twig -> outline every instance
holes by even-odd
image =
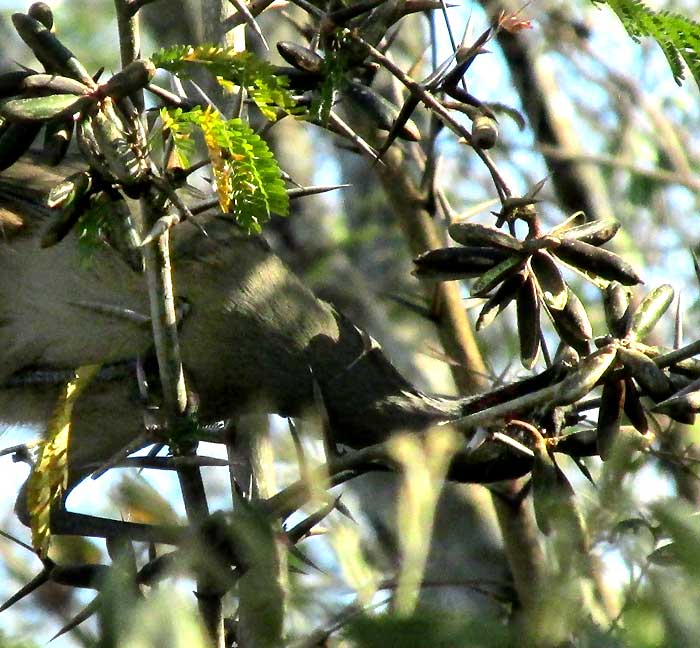
[[[693,191],[700,191],[700,179],[692,175],[677,171],[669,171],[659,168],[650,169],[642,167],[629,160],[603,155],[584,153],[577,151],[568,151],[560,147],[540,143],[536,148],[544,155],[553,159],[579,163],[591,163],[626,170],[633,174],[648,178],[659,182],[683,186]]]
[[[121,64],[123,69],[140,56],[140,34],[138,17],[136,16],[139,7],[133,8],[134,0],[115,0],[115,5],[119,38]],[[144,107],[144,98],[142,89],[131,94],[131,98],[135,107],[139,114],[143,113]]]
[[[358,36],[352,35],[353,40],[365,48],[366,52],[406,86],[411,93],[419,98],[424,105],[432,110],[433,114],[455,133],[465,140],[467,144],[472,145],[471,133],[461,124],[454,119],[439,101],[428,92],[416,81],[404,73],[399,67],[370,44]],[[512,193],[508,185],[487,153],[478,147],[474,147],[474,150],[488,168],[500,197],[502,201]]]

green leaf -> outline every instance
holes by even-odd
[[[182,143],[191,126],[196,126],[201,129],[208,149],[218,190],[221,209],[234,218],[239,225],[251,233],[258,233],[273,213],[283,216],[288,215],[289,201],[279,167],[266,142],[240,119],[224,120],[218,112],[198,109],[187,112],[177,109],[164,114],[164,126],[173,133],[176,146]]]
[[[347,73],[350,66],[347,47],[345,47],[345,39],[342,37],[331,39],[331,46],[326,50],[321,72],[323,79],[319,93],[315,94],[310,110],[312,117],[324,124],[327,123],[334,100],[336,92],[342,90],[349,83]]]
[[[32,544],[40,556],[47,557],[51,538],[50,517],[52,507],[59,505],[68,483],[68,446],[71,426],[72,412],[76,401],[99,369],[99,365],[86,365],[76,371],[73,378],[64,386],[48,426],[45,439],[42,443],[39,458],[30,475],[27,490],[27,501],[31,524]]]
[[[272,65],[249,52],[239,52],[232,48],[226,48],[203,44],[197,47],[187,46],[177,46],[160,50],[152,55],[151,59],[156,66],[177,74],[186,75],[193,65],[198,65],[206,68],[214,75],[219,83],[227,89],[231,83],[245,88],[249,96],[256,104],[266,119],[272,121],[276,120],[276,110],[280,109],[288,113],[300,112],[288,87],[289,81],[286,76],[275,74]]]
[[[650,36],[655,39],[666,57],[676,82],[679,86],[684,78],[683,61],[688,66],[695,81],[700,88],[700,24],[679,14],[667,11],[654,12],[639,0],[591,0],[595,4],[607,4],[616,14],[631,37],[637,42],[642,37]]]

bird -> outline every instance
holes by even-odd
[[[432,424],[457,418],[462,412],[463,399],[431,396],[418,390],[395,369],[377,342],[326,302],[316,297],[259,236],[249,236],[224,218],[213,217],[200,227],[186,221],[173,229],[172,250],[175,292],[179,303],[186,305],[179,326],[180,347],[189,389],[196,394],[198,420],[206,425],[255,411],[296,418],[316,408],[320,391],[335,443],[359,449],[385,440],[393,431],[425,429]],[[23,380],[23,376],[59,375],[85,365],[117,366],[147,356],[153,350],[145,279],[112,245],[97,244],[87,261],[80,251],[76,232],[45,250],[39,244],[53,214],[45,205],[46,194],[71,170],[70,165],[52,169],[30,154],[0,175],[0,428],[20,424],[45,428],[57,401],[61,381]],[[118,379],[93,381],[75,405],[69,447],[68,491],[142,433],[144,406],[133,371]]]

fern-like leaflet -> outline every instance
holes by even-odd
[[[680,85],[684,77],[683,61],[687,65],[696,83],[700,88],[700,23],[675,13],[667,11],[654,12],[639,0],[591,0],[595,4],[606,4],[614,11],[631,37],[637,42],[642,37],[650,36],[655,39],[666,56],[676,82]]]
[[[199,108],[186,112],[179,109],[160,112],[164,125],[172,134],[176,151],[186,158],[186,153],[177,149],[189,140],[187,136],[192,126],[200,127],[208,149],[219,196],[219,200],[222,211],[233,217],[240,226],[252,233],[258,233],[273,212],[286,217],[289,210],[289,201],[279,167],[266,142],[240,119],[225,120],[215,110]]]
[[[288,87],[289,80],[286,76],[275,74],[273,67],[267,62],[246,51],[238,52],[233,49],[208,45],[194,46],[178,46],[160,50],[153,54],[151,59],[156,66],[177,74],[186,76],[192,65],[199,65],[209,70],[224,88],[229,89],[232,83],[245,88],[249,96],[255,103],[266,119],[272,121],[276,119],[278,108],[288,113],[295,113],[299,111]]]

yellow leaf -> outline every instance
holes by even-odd
[[[45,438],[40,447],[39,457],[28,481],[27,499],[31,523],[32,543],[41,558],[47,556],[50,542],[50,517],[52,504],[59,504],[67,485],[68,473],[68,450],[72,411],[76,401],[99,369],[99,365],[87,365],[76,370],[73,378],[64,387],[49,423]]]

